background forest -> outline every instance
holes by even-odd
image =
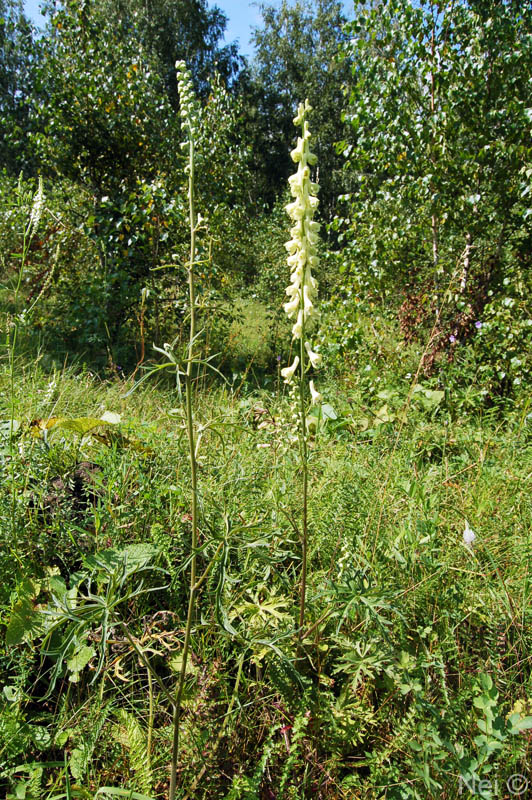
[[[227,17],[204,0],[56,0],[44,3],[45,28],[37,32],[17,0],[0,0],[0,564],[0,784],[9,798],[167,797],[172,734],[172,686],[181,670],[185,676],[176,797],[238,800],[301,798],[400,799],[527,796],[532,742],[530,655],[532,296],[532,6],[521,0],[356,0],[350,17],[335,0],[263,3],[251,60],[224,39]],[[297,630],[301,494],[293,395],[280,374],[295,348],[285,314],[289,191],[297,105],[307,97],[313,109],[309,118],[319,191],[319,308],[320,402],[309,410],[309,552],[306,624]],[[189,331],[189,155],[182,145],[182,99],[175,64],[182,59],[190,71],[199,108],[195,143],[197,348],[203,360],[195,375],[200,541],[190,551],[190,472],[179,371],[167,372],[168,353],[185,353]],[[200,580],[189,658],[183,654],[189,564],[198,557]]]

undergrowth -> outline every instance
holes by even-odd
[[[299,568],[297,461],[290,440],[296,435],[288,396],[281,391],[233,390],[214,380],[198,395],[199,467],[201,481],[198,574],[205,573],[193,626],[183,705],[177,796],[203,798],[456,798],[461,785],[487,799],[512,775],[530,774],[530,650],[531,469],[530,421],[525,414],[458,417],[440,395],[410,406],[407,417],[369,418],[365,398],[358,388],[331,378],[324,390],[328,418],[317,418],[309,444],[309,560],[306,628],[301,652],[294,641]],[[2,585],[0,591],[2,634],[0,744],[1,779],[9,797],[110,796],[120,788],[128,796],[164,797],[167,791],[172,719],[165,688],[174,685],[181,664],[190,528],[187,445],[174,391],[147,383],[126,398],[127,384],[64,368],[50,372],[19,361],[14,401],[18,430],[12,464],[3,441],[0,511]],[[38,420],[101,418],[108,411],[121,420],[83,435],[71,428],[43,429]],[[477,535],[469,547],[462,538],[466,520]],[[17,548],[10,537],[12,513],[16,513]],[[8,375],[3,372],[0,397],[7,398]]]

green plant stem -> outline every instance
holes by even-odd
[[[11,488],[11,509],[12,549],[16,554],[18,540],[16,518],[16,497],[14,453],[14,439],[13,432],[15,413],[15,358],[18,334],[18,302],[25,264],[30,243],[33,237],[33,230],[30,223],[24,229],[22,248],[20,255],[20,262],[13,302],[14,310],[12,326],[8,316],[7,321],[6,343],[9,362],[10,412],[9,447]]]
[[[188,605],[181,667],[173,711],[173,732],[169,800],[175,800],[179,746],[180,720],[183,691],[185,683],[193,617],[195,608],[197,556],[198,534],[197,471],[193,409],[193,393],[192,378],[194,347],[196,332],[196,305],[194,275],[194,267],[196,252],[196,217],[194,193],[194,148],[192,131],[191,129],[189,147],[189,213],[190,235],[190,257],[188,267],[188,278],[190,313],[189,339],[186,378],[186,423],[191,474],[191,512],[192,520],[191,543],[191,556]]]
[[[151,766],[152,746],[154,723],[154,710],[153,687],[153,680],[151,670],[147,669],[148,686],[149,696],[148,728],[147,731],[147,743],[146,747],[147,753],[147,768],[149,773],[151,774]]]
[[[300,417],[300,450],[303,484],[302,488],[303,498],[301,538],[302,544],[302,558],[300,580],[298,638],[301,643],[304,624],[306,595],[307,573],[308,527],[308,458],[306,413],[304,388],[305,384],[305,352],[304,343],[305,331],[303,322],[300,341],[300,382],[299,391],[300,407],[299,411]],[[303,297],[300,304],[303,305]]]

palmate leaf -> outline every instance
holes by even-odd
[[[413,395],[419,399],[423,407],[428,411],[432,410],[438,406],[445,396],[445,392],[441,390],[432,390],[423,386],[420,384],[416,384],[413,391]]]
[[[138,543],[129,545],[120,550],[108,549],[95,554],[88,555],[84,559],[85,565],[90,569],[96,571],[103,571],[111,574],[115,573],[119,570],[123,571],[125,576],[129,576],[144,569],[155,559],[159,552],[157,547],[149,543]]]
[[[29,426],[30,436],[47,441],[50,435],[58,431],[67,431],[83,437],[89,434],[103,444],[110,446],[114,443],[134,450],[145,455],[150,455],[153,451],[138,440],[134,438],[127,437],[120,432],[117,427],[121,420],[121,416],[114,412],[106,411],[100,418],[92,417],[69,418],[65,417],[37,418],[33,419]]]

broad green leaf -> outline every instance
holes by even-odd
[[[336,412],[332,406],[327,403],[321,404],[321,415],[324,420],[335,420],[338,418]]]
[[[90,417],[71,418],[61,417],[53,417],[48,419],[40,418],[33,419],[30,425],[30,431],[33,436],[40,439],[44,434],[59,430],[66,430],[83,436],[99,427],[107,427],[111,425],[115,425],[119,419],[118,415],[107,412],[108,416],[114,419]]]
[[[395,418],[395,414],[389,410],[387,403],[380,408],[375,415],[374,425],[377,426],[388,422],[392,422]]]
[[[96,570],[113,573],[120,569],[127,575],[132,575],[136,572],[143,569],[151,562],[155,560],[159,551],[155,545],[148,543],[130,544],[121,550],[110,549],[84,557],[84,561],[85,565],[92,570]]]
[[[85,748],[76,747],[73,750],[70,757],[69,766],[72,777],[79,782],[83,777],[85,773],[87,765],[87,758],[88,756]]]
[[[92,658],[96,655],[95,649],[90,646],[84,645],[77,649],[73,656],[68,660],[66,665],[71,674],[69,677],[69,682],[77,683],[81,672],[87,665]]]
[[[6,630],[6,646],[13,646],[25,641],[30,641],[38,636],[43,632],[44,626],[43,618],[35,602],[40,590],[40,583],[27,579],[17,587],[18,598],[14,605]]]
[[[509,724],[509,728],[508,729],[511,734],[514,735],[524,730],[532,729],[532,717],[528,716],[526,717],[522,717],[518,714],[512,714],[508,720]]]

